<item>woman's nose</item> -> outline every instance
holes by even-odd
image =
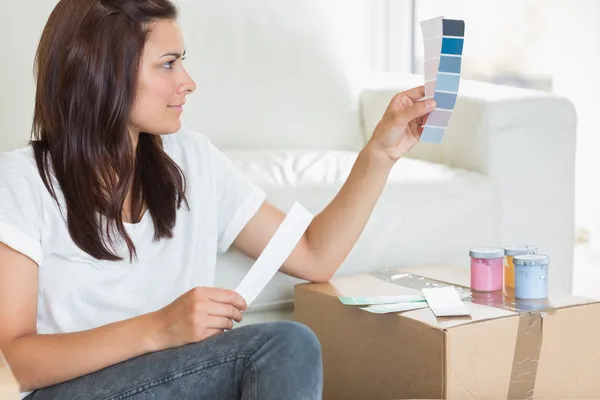
[[[184,81],[181,85],[180,87],[181,92],[189,94],[189,93],[193,93],[196,89],[196,85],[194,81],[191,77],[187,72],[188,71],[184,71],[184,75],[185,77]]]

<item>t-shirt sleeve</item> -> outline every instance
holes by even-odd
[[[23,157],[8,153],[4,155],[0,154],[0,242],[25,255],[41,266],[43,252],[41,242],[41,207],[39,195],[35,189],[38,184],[34,179],[37,172]]]
[[[251,182],[233,162],[224,154],[213,146],[214,166],[216,176],[218,219],[218,249],[219,253],[223,253],[227,251],[233,242],[250,220],[257,212],[265,200],[266,196],[265,192],[255,184]]]

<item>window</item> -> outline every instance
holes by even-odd
[[[379,32],[383,32],[378,44],[384,49],[388,49],[388,54],[380,55],[379,70],[396,72],[401,71],[423,74],[423,43],[420,21],[442,15],[446,18],[465,19],[465,45],[463,53],[462,78],[549,91],[552,90],[552,77],[553,35],[556,28],[553,23],[555,8],[548,6],[548,0],[533,0],[508,2],[504,0],[475,1],[471,0],[378,0],[376,10],[388,17],[381,19]]]
[[[380,13],[386,17],[372,31],[374,46],[379,35],[383,41],[380,47],[385,52],[376,64],[378,71],[423,73],[423,43],[420,21],[442,15],[447,18],[464,19],[466,24],[461,78],[547,91],[567,98],[574,104],[577,114],[576,196],[576,226],[584,232],[589,232],[597,252],[600,253],[600,186],[597,181],[600,164],[597,154],[600,145],[596,117],[600,102],[596,93],[600,87],[600,79],[597,72],[600,67],[600,3],[596,0],[580,0],[573,2],[562,0],[480,0],[375,0]]]

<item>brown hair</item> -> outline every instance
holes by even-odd
[[[154,222],[155,240],[172,237],[177,212],[185,198],[185,179],[183,173],[164,151],[160,137],[141,132],[135,152],[129,131],[130,117],[137,90],[138,69],[145,44],[149,35],[149,24],[159,19],[175,19],[178,11],[169,0],[61,0],[51,14],[41,37],[35,60],[37,88],[31,143],[39,171],[46,187],[58,205],[52,174],[61,188],[66,204],[68,230],[75,244],[85,252],[98,259],[115,261],[123,259],[114,251],[116,235],[124,238],[131,261],[136,253],[135,247],[124,226],[122,212],[127,194],[132,190],[131,215],[139,219],[145,203]],[[102,223],[100,216],[106,217],[106,223]]]

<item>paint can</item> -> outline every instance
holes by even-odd
[[[475,248],[470,250],[471,266],[471,289],[475,291],[489,292],[493,291],[502,290],[503,282],[503,269],[504,249],[500,248]]]
[[[515,256],[513,260],[515,268],[515,297],[522,299],[544,299],[548,297],[548,273],[549,259],[546,255],[534,254],[524,255]]]
[[[505,252],[504,267],[504,286],[507,288],[515,288],[514,277],[514,264],[513,260],[514,256],[532,254],[537,254],[538,250],[536,246],[526,245],[512,245],[504,248]]]

